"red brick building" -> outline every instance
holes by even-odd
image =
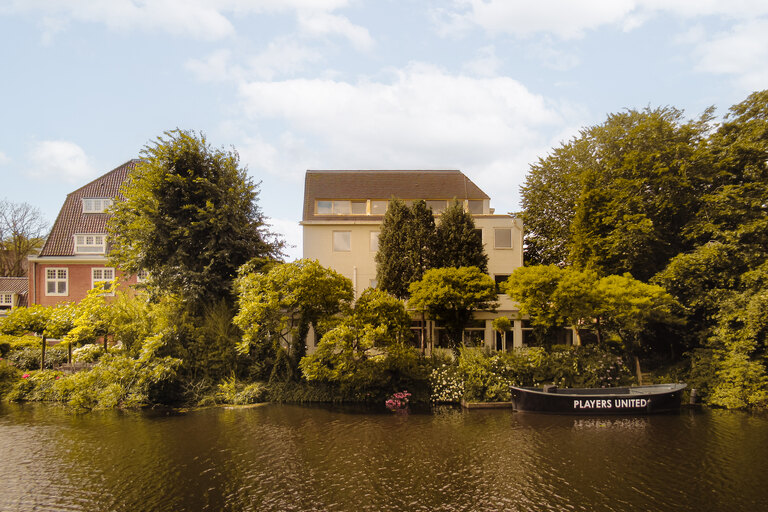
[[[79,302],[97,282],[110,281],[116,277],[121,278],[121,284],[136,284],[137,276],[130,276],[125,280],[120,270],[108,265],[107,257],[109,246],[106,226],[109,215],[105,210],[119,199],[120,187],[139,160],[131,160],[78,189],[68,194],[46,242],[38,255],[29,257],[28,280],[28,304],[54,305],[61,302]]]

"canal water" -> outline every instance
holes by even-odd
[[[684,410],[679,414],[648,417],[591,418],[516,414],[510,411],[464,411],[452,408],[402,415],[382,412],[270,404],[252,408],[211,408],[179,414],[107,411],[76,415],[54,405],[0,405],[0,511],[268,511],[768,511],[768,418],[740,413]]]

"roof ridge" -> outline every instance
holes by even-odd
[[[111,170],[97,177],[75,190],[67,194],[67,196],[74,194],[91,185],[105,178],[111,174],[116,172],[131,164],[135,164],[141,161],[140,159],[136,158],[135,159],[131,159]]]

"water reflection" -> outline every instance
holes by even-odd
[[[182,414],[106,412],[76,415],[56,407],[35,405],[0,406],[0,511],[54,510],[145,511],[240,510],[389,510],[636,511],[763,510],[768,502],[768,489],[762,482],[767,471],[768,420],[744,414],[684,411],[679,415],[644,417],[589,418],[516,414],[509,411],[464,411],[452,408],[437,409],[434,414],[393,415],[370,411],[271,405],[247,409],[206,409]]]

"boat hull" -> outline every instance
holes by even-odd
[[[659,385],[619,388],[572,388],[543,390],[539,388],[512,387],[512,400],[514,409],[521,412],[586,415],[647,414],[674,412],[680,409],[682,393],[686,386],[685,384],[663,384]]]

